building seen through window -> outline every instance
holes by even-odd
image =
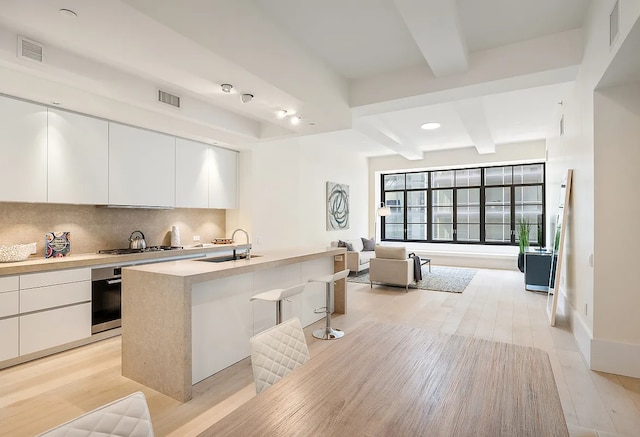
[[[391,210],[391,214],[382,218],[382,239],[389,241],[435,242],[474,244],[518,244],[517,225],[523,221],[531,223],[529,239],[531,246],[540,245],[544,240],[545,168],[543,163],[448,170],[383,174],[381,199]]]

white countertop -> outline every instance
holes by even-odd
[[[195,257],[216,252],[227,252],[236,248],[243,251],[247,244],[217,244],[205,247],[187,247],[183,249],[147,252],[119,255],[99,254],[95,253],[73,254],[59,258],[29,258],[23,261],[6,263],[0,263],[0,276],[51,271],[74,268],[89,267],[104,265],[132,264],[150,262],[178,257]]]
[[[244,259],[221,262],[209,262],[198,259],[179,260],[128,267],[124,269],[124,275],[128,271],[143,272],[174,277],[179,277],[191,280],[193,282],[197,282],[272,268],[277,266],[290,264],[322,257],[340,255],[346,253],[346,249],[341,247],[320,248],[316,247],[300,247],[252,253],[249,260]]]

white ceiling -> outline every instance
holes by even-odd
[[[325,0],[321,2],[252,0],[112,0],[105,2],[78,0],[0,0],[0,92],[45,102],[60,101],[63,107],[238,148],[277,138],[299,135],[324,135],[327,140],[371,156],[399,153],[410,159],[419,159],[426,150],[475,146],[479,153],[492,153],[496,144],[543,139],[556,127],[558,106],[575,76],[582,57],[581,27],[590,2],[585,0]],[[17,34],[45,45],[45,62],[41,65],[15,57]],[[158,87],[182,96],[183,107],[178,111],[155,102]],[[302,122],[297,128],[273,115],[278,107],[300,114]],[[434,132],[418,129],[426,121],[439,121],[443,126]],[[232,83],[237,95],[220,92],[220,83]],[[256,95],[250,103],[242,103],[238,96],[244,92]],[[76,11],[77,19],[59,14],[61,7]]]

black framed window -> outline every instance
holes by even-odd
[[[519,221],[525,218],[531,225],[530,245],[539,245],[544,241],[545,173],[544,163],[415,172],[383,174],[381,199],[391,208],[391,215],[382,218],[382,239],[392,241],[432,242],[478,244],[518,244],[516,228]]]

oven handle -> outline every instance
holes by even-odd
[[[108,280],[106,280],[107,285],[111,285],[118,284],[122,282],[122,281],[121,277],[120,279]]]

